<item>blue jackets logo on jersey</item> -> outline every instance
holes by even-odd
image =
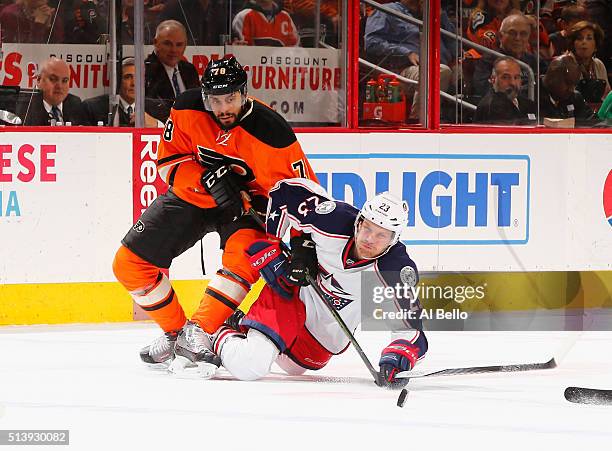
[[[348,297],[351,294],[344,290],[333,274],[328,273],[322,268],[320,268],[320,277],[317,282],[323,291],[327,300],[337,312],[341,310],[354,300]]]
[[[315,208],[315,212],[318,214],[328,214],[332,212],[336,207],[336,203],[333,201],[327,201],[320,204]]]

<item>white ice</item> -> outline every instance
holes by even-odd
[[[258,382],[238,382],[225,373],[216,380],[182,379],[148,369],[139,361],[138,350],[160,333],[152,323],[56,326],[0,327],[0,429],[70,429],[70,450],[339,450],[551,450],[612,450],[612,406],[575,405],[563,400],[563,390],[568,384],[612,389],[612,332],[550,333],[430,332],[430,352],[422,366],[466,366],[544,361],[554,354],[561,362],[557,369],[532,372],[457,376],[412,380],[405,408],[396,407],[398,392],[377,388],[353,348],[333,359],[325,369],[298,377],[283,376],[276,367],[271,375]],[[387,333],[359,333],[363,348],[375,363],[388,338]],[[39,450],[44,447],[4,447],[0,449]]]

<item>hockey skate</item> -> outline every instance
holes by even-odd
[[[143,362],[154,368],[163,369],[167,369],[174,358],[174,351],[179,331],[169,331],[154,340],[150,345],[143,348],[140,352],[140,356]]]
[[[196,323],[188,321],[178,334],[174,351],[176,356],[167,370],[176,375],[188,377],[193,377],[210,378],[215,374],[221,363],[220,358],[211,351],[212,345],[210,336]]]

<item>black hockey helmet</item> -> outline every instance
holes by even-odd
[[[233,55],[217,60],[210,60],[204,72],[202,79],[202,92],[204,96],[211,95],[222,95],[234,92],[239,91],[244,95],[246,94],[247,73]]]

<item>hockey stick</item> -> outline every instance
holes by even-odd
[[[395,375],[395,378],[408,378],[406,379],[429,377],[479,374],[488,373],[511,372],[516,372],[537,370],[550,369],[555,368],[557,364],[554,357],[546,362],[508,365],[500,365],[473,367],[439,369],[403,371]]]
[[[366,367],[373,377],[377,386],[382,386],[380,373],[374,368],[367,356],[346,324],[338,313],[329,302],[324,292],[317,284],[311,275],[307,272],[306,278],[323,303],[328,309],[346,336],[353,345]],[[246,211],[265,232],[266,228],[265,225],[255,210],[251,207]],[[285,252],[290,253],[290,250],[282,240],[279,242],[281,247]]]
[[[567,387],[564,392],[565,399],[574,403],[598,405],[612,405],[612,390],[598,389],[594,389],[582,387]]]
[[[325,294],[311,275],[307,273],[306,278],[323,303],[328,309],[356,350],[366,367],[373,377],[377,386],[382,386],[380,374],[372,365],[367,356],[342,318],[329,302]]]

